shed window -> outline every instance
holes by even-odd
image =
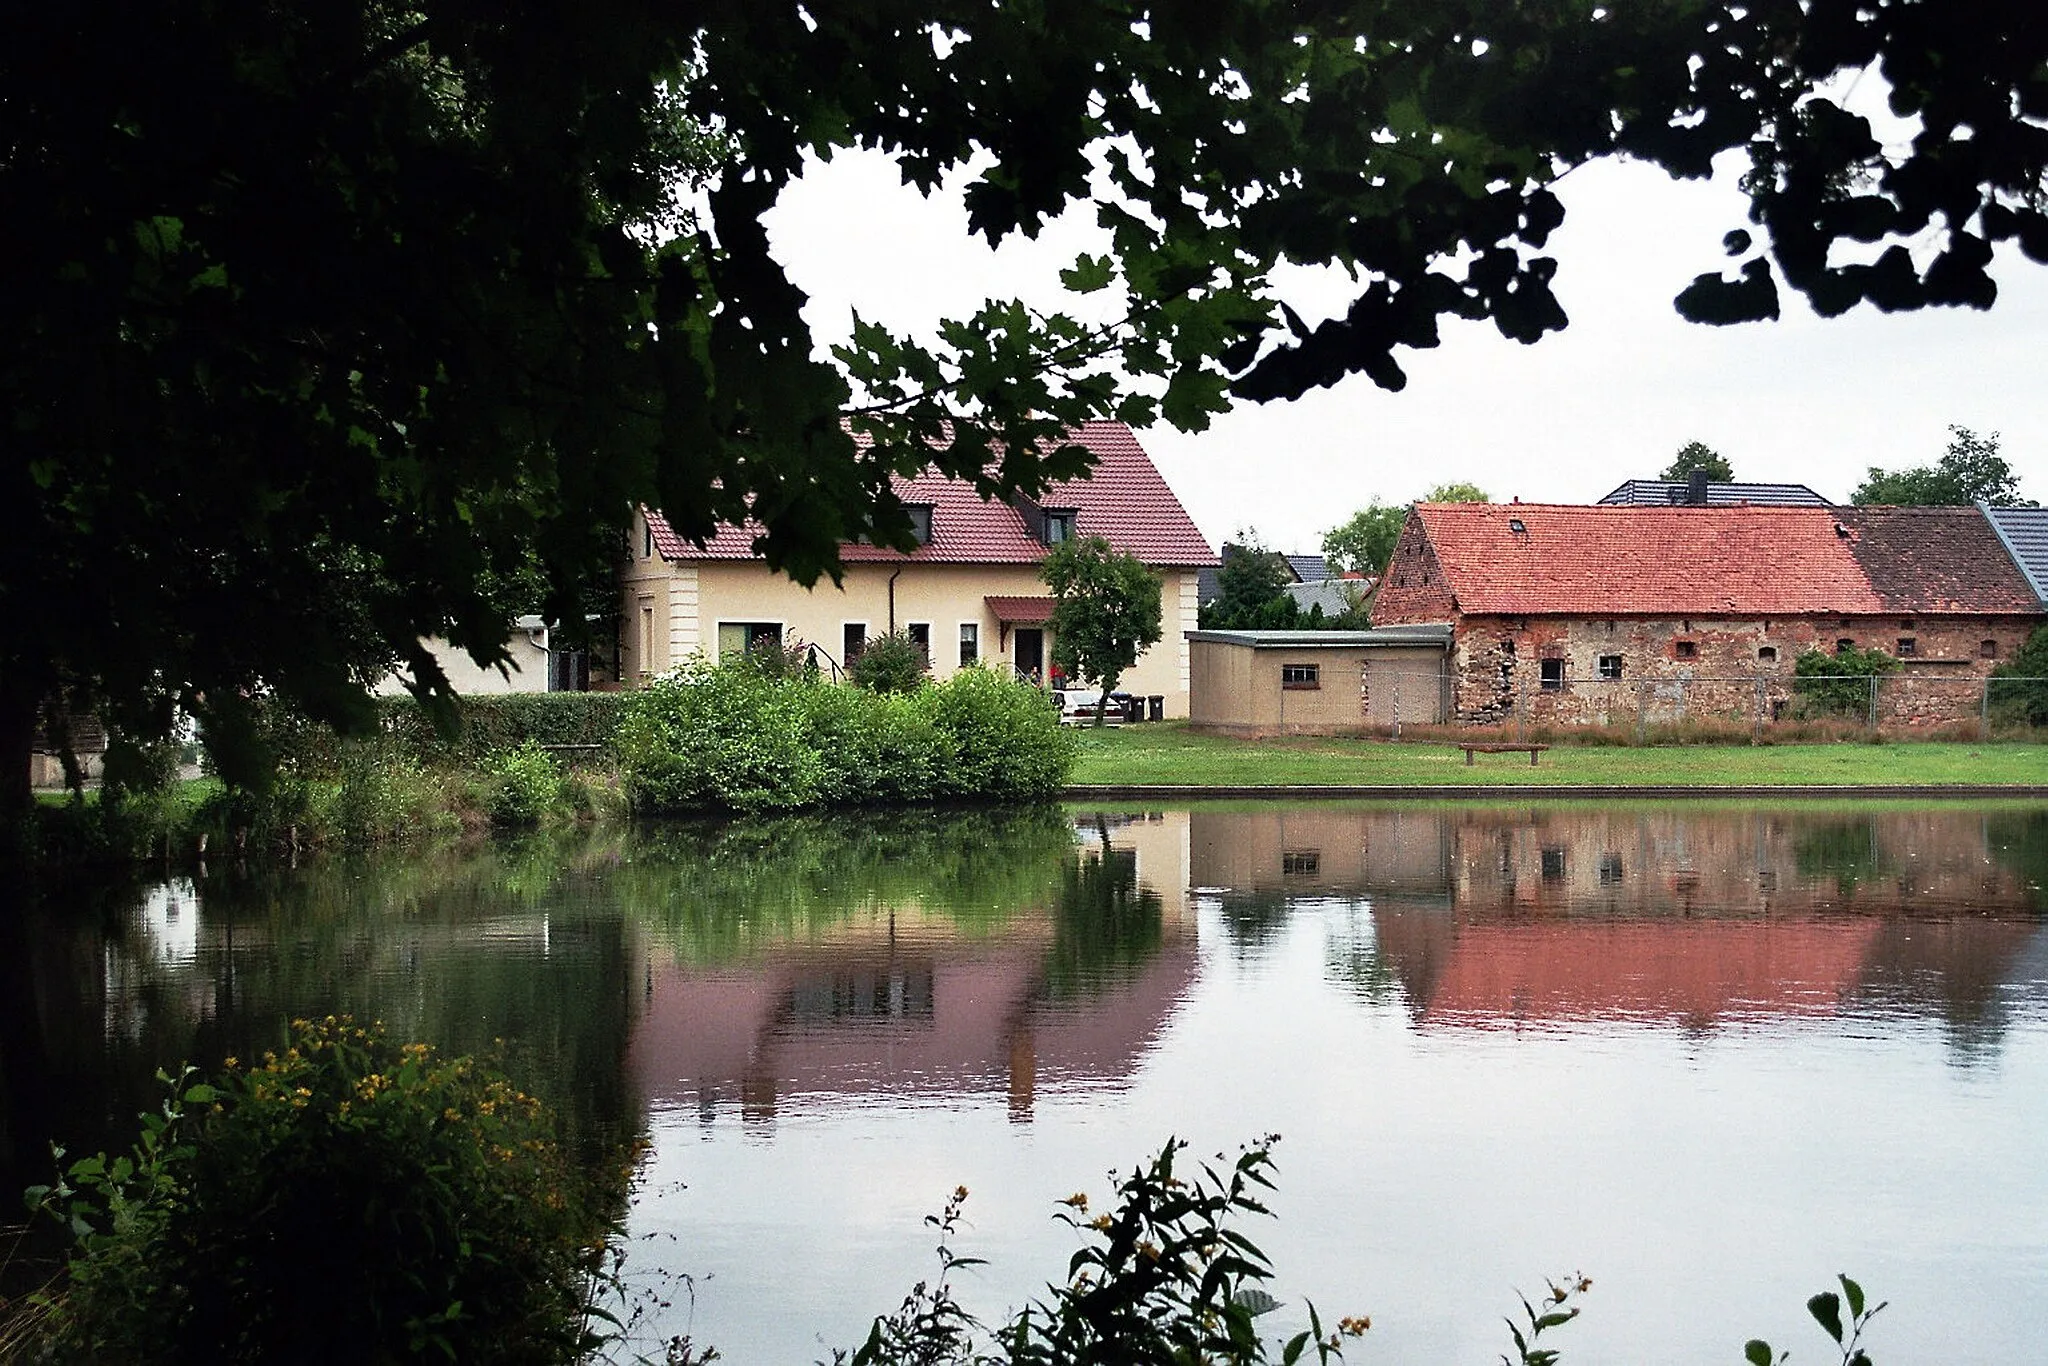
[[[1680,640],[1675,643],[1675,654],[1678,659],[1694,659],[1699,655],[1696,641],[1686,640]]]
[[[1896,655],[1900,658],[1912,657],[1917,655],[1917,640],[1913,637],[1899,637],[1896,643]]]
[[[1539,661],[1540,667],[1541,688],[1545,691],[1559,691],[1563,689],[1565,678],[1565,660],[1556,658],[1547,658]]]
[[[1994,639],[1985,639],[1980,642],[1980,658],[1995,659],[1999,657],[1999,648],[1998,641]]]
[[[1284,689],[1320,689],[1319,664],[1282,664],[1281,669],[1281,682]]]
[[[1281,860],[1283,876],[1315,876],[1319,874],[1320,866],[1320,850],[1292,850],[1282,852]]]
[[[1598,676],[1604,680],[1619,680],[1623,675],[1623,657],[1619,655],[1601,655],[1598,661]]]

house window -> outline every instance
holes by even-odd
[[[845,623],[842,628],[842,663],[849,667],[860,655],[864,649],[866,627],[864,622]]]
[[[933,510],[932,505],[914,504],[907,505],[905,510],[909,517],[915,542],[920,546],[931,543],[933,527]]]
[[[931,627],[929,623],[921,622],[912,622],[907,625],[906,632],[913,645],[918,649],[926,668],[930,668],[931,658]]]
[[[975,622],[962,622],[959,627],[959,665],[964,668],[977,662],[979,655],[979,625]]]
[[[1547,658],[1540,661],[1541,688],[1545,691],[1559,691],[1563,689],[1565,677],[1565,660],[1558,658]]]
[[[641,673],[650,674],[654,671],[655,613],[651,599],[642,598],[639,604],[638,667]]]
[[[1757,648],[1757,659],[1761,662],[1776,662],[1778,655],[1776,647],[1767,645]]]
[[[1680,640],[1675,643],[1675,656],[1680,659],[1695,659],[1698,655],[1697,643],[1690,640]]]
[[[1282,664],[1281,669],[1281,682],[1283,688],[1304,690],[1319,689],[1319,664]]]
[[[1900,658],[1912,657],[1917,655],[1917,642],[1915,637],[1899,637],[1896,643],[1896,655]]]
[[[1320,864],[1320,852],[1316,850],[1282,851],[1281,860],[1281,870],[1284,876],[1315,876],[1319,874]]]
[[[1601,655],[1598,661],[1598,676],[1604,680],[1620,680],[1623,675],[1623,657],[1619,655]]]
[[[1056,545],[1073,538],[1075,513],[1069,509],[1064,511],[1049,511],[1045,513],[1043,541],[1047,546]]]
[[[718,651],[720,661],[737,658],[752,650],[780,650],[782,643],[782,627],[780,623],[766,622],[720,622],[718,626]]]
[[[643,547],[642,558],[651,559],[654,553],[651,522],[643,520]]]
[[[1834,653],[1839,655],[1855,650],[1855,639],[1846,637],[1837,639],[1834,646]]]
[[[1999,646],[1996,639],[1985,639],[1980,642],[1980,658],[1995,659],[1999,657]]]

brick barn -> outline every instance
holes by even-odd
[[[1379,591],[1373,625],[1450,623],[1451,714],[1468,724],[1523,720],[1600,724],[1718,718],[1738,721],[1783,714],[1796,658],[1808,649],[1878,648],[1899,658],[1901,683],[1884,686],[1878,720],[1893,724],[1933,723],[1977,715],[1983,677],[2048,618],[2048,611],[1981,510],[1966,508],[1421,504],[1411,510]]]

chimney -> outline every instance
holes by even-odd
[[[1691,473],[1686,493],[1686,502],[1688,506],[1703,507],[1708,505],[1708,492],[1709,480],[1707,472],[1702,470],[1696,470]]]

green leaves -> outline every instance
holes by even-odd
[[[1049,552],[1041,572],[1055,600],[1051,621],[1054,662],[1070,679],[1089,681],[1107,695],[1143,650],[1162,638],[1163,580],[1132,555],[1113,551],[1100,537],[1085,537],[1056,544]]]

